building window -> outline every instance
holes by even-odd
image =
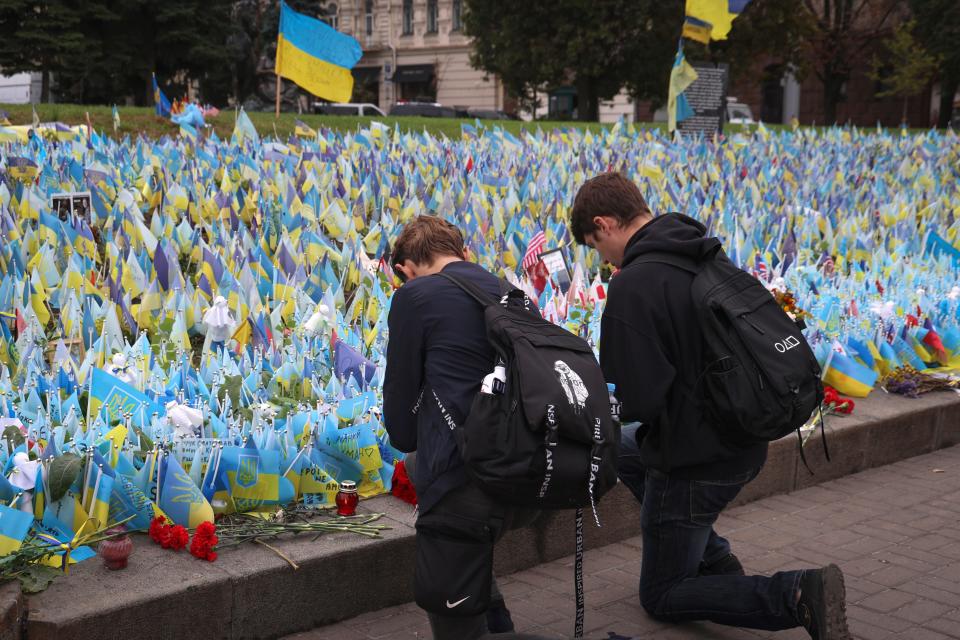
[[[403,35],[413,35],[413,25],[414,19],[413,4],[412,0],[403,0],[403,20],[402,31]]]
[[[366,35],[369,37],[373,35],[374,23],[374,4],[373,0],[366,0],[365,7],[365,27]]]
[[[460,31],[462,28],[462,0],[453,0],[452,5],[452,31]]]
[[[334,4],[330,4],[325,11],[325,17],[321,19],[334,29],[339,29],[338,5]]]
[[[437,0],[428,0],[427,5],[427,33],[437,33],[438,29],[438,4]]]

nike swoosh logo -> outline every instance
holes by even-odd
[[[457,601],[458,602],[451,603],[448,599],[446,602],[446,607],[450,609],[454,608],[466,601],[471,596],[467,596],[462,599]]]

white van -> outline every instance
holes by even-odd
[[[731,124],[736,124],[751,125],[756,123],[751,110],[747,104],[738,101],[733,97],[728,97],[726,106],[727,116],[727,122]]]
[[[385,117],[386,114],[375,105],[370,103],[336,103],[314,102],[313,109],[315,114],[334,115],[368,116],[379,117]]]

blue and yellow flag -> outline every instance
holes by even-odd
[[[212,522],[214,518],[214,511],[198,487],[173,455],[169,455],[164,458],[160,484],[158,490],[160,507],[174,523],[189,528],[195,528],[201,523],[207,521]]]
[[[29,531],[34,519],[32,514],[0,504],[0,558],[20,548],[24,539]]]
[[[732,26],[732,22],[744,9],[750,0],[686,0],[686,20],[683,36],[706,43],[704,36],[713,40],[725,40]]]
[[[171,114],[171,103],[159,87],[155,74],[152,74],[152,78],[154,97],[156,116],[169,117]]]
[[[339,489],[339,483],[325,470],[318,464],[316,456],[311,455],[308,459],[301,464],[298,487],[298,497],[302,497],[304,504],[311,506],[333,506],[336,494]]]
[[[675,131],[678,123],[694,115],[684,92],[698,77],[697,71],[686,61],[681,44],[677,51],[674,64],[670,76],[670,81],[668,89],[668,131]]]
[[[226,476],[229,491],[238,511],[247,511],[265,504],[276,504],[279,499],[280,460],[278,451],[257,449],[251,438],[245,447],[225,447],[222,452],[220,463],[220,473]]]
[[[350,71],[362,55],[362,48],[357,40],[334,29],[322,21],[295,12],[285,2],[281,2],[281,11],[275,68],[278,75],[289,79],[319,97],[335,102],[349,102],[352,93],[353,79]]]
[[[152,412],[150,400],[147,396],[134,387],[100,369],[94,369],[90,388],[88,406],[88,422],[95,420],[102,410],[107,421],[122,420],[124,412],[133,414],[135,424],[140,425],[148,411]]]
[[[317,132],[310,127],[310,126],[298,119],[295,122],[295,132],[294,130],[295,136],[317,138]]]
[[[831,356],[827,358],[823,373],[823,381],[833,387],[841,394],[859,398],[867,397],[872,390],[878,376],[877,372],[858,362],[851,357],[840,353],[833,352]]]
[[[32,525],[31,536],[35,537],[37,541],[45,543],[53,547],[50,555],[43,558],[40,563],[51,567],[65,569],[67,565],[71,565],[90,558],[96,555],[95,551],[87,546],[73,546],[76,532],[65,523],[56,518],[50,511],[46,511],[41,518],[37,518]],[[69,555],[65,555],[67,550],[64,545],[71,546]],[[87,525],[88,532],[92,525]]]
[[[113,523],[123,521],[132,516],[132,520],[128,521],[127,528],[131,530],[146,529],[149,525],[151,518],[158,514],[158,510],[154,508],[154,503],[150,501],[134,482],[132,478],[118,473],[114,479],[109,508],[109,522]]]
[[[98,452],[94,450],[85,472],[85,480],[82,500],[84,509],[91,519],[95,520],[98,528],[107,526],[109,519],[111,496],[113,492],[115,473],[108,463]]]

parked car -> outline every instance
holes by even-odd
[[[334,115],[370,116],[379,117],[385,117],[384,112],[375,105],[368,103],[333,103],[315,102],[313,108],[315,114]]]
[[[493,120],[513,120],[517,118],[508,114],[503,111],[499,110],[483,108],[471,108],[466,109],[468,117],[475,118]]]
[[[749,106],[741,102],[737,102],[735,98],[728,98],[727,105],[727,122],[731,124],[756,124]]]
[[[457,117],[457,111],[453,108],[444,106],[438,103],[420,102],[398,102],[390,109],[389,116],[407,116],[438,117],[453,118]]]

